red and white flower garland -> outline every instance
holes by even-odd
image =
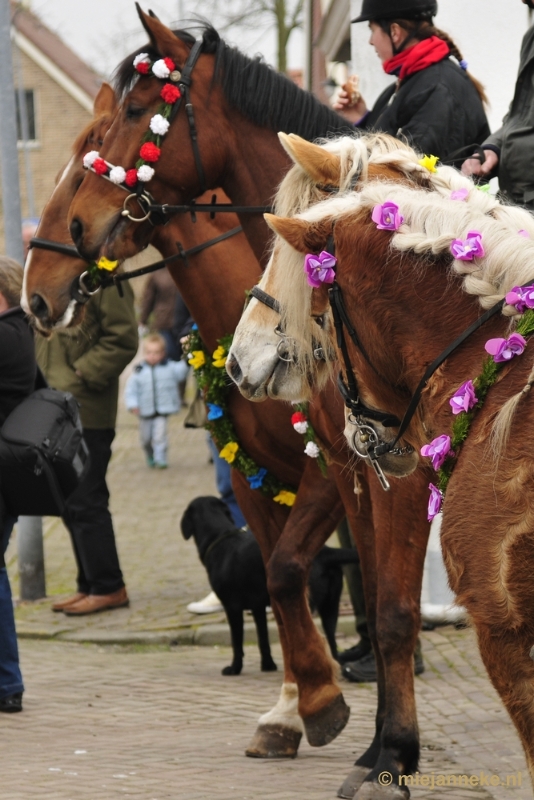
[[[161,153],[161,139],[168,131],[170,124],[169,118],[171,114],[173,106],[181,96],[180,88],[173,84],[180,80],[181,74],[174,63],[170,58],[165,58],[152,62],[147,53],[140,53],[135,58],[133,63],[136,70],[140,75],[146,75],[150,73],[159,79],[173,81],[164,84],[159,95],[163,101],[150,121],[149,128],[143,139],[143,143],[139,152],[139,158],[134,168],[127,170],[120,166],[112,165],[100,156],[99,152],[94,150],[87,153],[83,159],[83,164],[86,169],[92,169],[96,174],[104,176],[117,185],[124,185],[130,189],[135,189],[139,181],[145,183],[151,180],[155,172],[153,165],[159,160]]]
[[[309,421],[308,412],[308,403],[294,403],[292,404],[297,410],[291,415],[291,422],[294,428],[297,432],[305,437],[305,446],[304,451],[309,457],[317,459],[321,472],[326,475],[326,462],[323,454],[317,444],[315,433]]]

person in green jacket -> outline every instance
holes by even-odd
[[[527,30],[522,42],[519,71],[512,103],[500,129],[485,139],[482,145],[486,159],[482,165],[478,159],[472,158],[467,159],[462,166],[462,172],[466,175],[472,175],[490,178],[498,176],[500,190],[513,202],[534,211],[534,25]],[[521,0],[529,8],[534,9],[534,0]]]
[[[124,283],[124,298],[113,289],[104,290],[93,296],[86,305],[85,318],[80,326],[56,331],[50,338],[37,337],[36,346],[37,361],[51,387],[70,392],[78,399],[85,440],[89,448],[91,463],[88,474],[68,500],[63,520],[70,533],[78,570],[76,594],[53,605],[53,610],[74,616],[126,606],[129,602],[119,562],[109,504],[109,492],[106,482],[106,473],[111,454],[111,445],[115,435],[120,374],[137,353],[138,337],[132,288]]]

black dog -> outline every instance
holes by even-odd
[[[183,535],[186,540],[194,537],[200,559],[206,568],[210,585],[219,598],[224,608],[231,631],[233,662],[222,670],[223,675],[240,675],[243,662],[243,610],[251,610],[256,625],[262,671],[272,671],[278,669],[271,656],[266,617],[266,608],[270,603],[266,582],[266,576],[260,549],[253,535],[248,529],[240,530],[235,527],[229,509],[222,500],[210,496],[197,498],[190,503],[183,515],[181,525]],[[337,655],[335,636],[343,578],[341,565],[357,561],[357,553],[352,550],[323,547],[313,563],[309,580],[310,606],[318,611],[326,637],[335,659]]]

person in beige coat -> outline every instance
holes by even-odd
[[[133,293],[129,285],[124,284],[124,298],[120,297],[114,287],[104,290],[93,296],[87,304],[84,322],[76,328],[58,330],[49,339],[37,335],[36,350],[38,363],[51,387],[71,392],[78,401],[85,439],[90,452],[91,466],[86,477],[68,500],[64,521],[70,533],[78,570],[77,591],[74,595],[53,605],[52,610],[74,616],[127,606],[129,601],[119,562],[112,520],[109,508],[109,492],[106,481],[106,473],[111,454],[111,447],[115,434],[120,374],[137,353],[138,339]]]

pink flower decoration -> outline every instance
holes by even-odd
[[[516,333],[512,333],[508,339],[497,338],[488,340],[485,345],[486,352],[493,356],[494,361],[498,363],[510,361],[514,357],[523,353],[527,344],[526,339],[520,334]]]
[[[461,188],[461,189],[453,191],[450,196],[450,200],[465,201],[469,194],[469,190],[466,188]]]
[[[534,285],[523,287],[513,287],[511,291],[506,295],[505,300],[506,304],[514,306],[519,313],[523,313],[527,308],[531,309],[534,308]]]
[[[441,435],[433,440],[430,444],[423,446],[420,451],[422,456],[431,458],[433,467],[437,472],[448,457],[455,455],[451,448],[451,438],[447,435]]]
[[[452,408],[452,413],[456,415],[462,412],[466,412],[472,409],[478,402],[478,398],[476,397],[474,385],[472,381],[468,380],[457,389],[453,397],[449,401]]]
[[[476,231],[472,231],[467,233],[467,238],[464,240],[457,239],[452,242],[450,249],[455,259],[465,261],[471,261],[476,257],[483,257],[485,254],[484,248],[482,244],[482,234]]]
[[[332,255],[326,251],[322,251],[319,255],[309,254],[305,255],[304,270],[307,276],[307,281],[310,286],[314,288],[319,288],[322,283],[333,283],[335,279],[335,267],[337,263],[337,259]]]
[[[392,201],[387,201],[381,205],[377,205],[373,208],[372,215],[372,221],[376,223],[377,228],[380,230],[397,230],[404,221],[404,217],[399,212],[399,207]]]
[[[441,509],[443,501],[443,497],[440,491],[434,484],[430,483],[429,486],[430,492],[431,492],[428,505],[428,521],[432,521],[439,513]]]
[[[525,238],[531,238],[529,232],[524,229],[520,229],[518,232],[519,235]]]

